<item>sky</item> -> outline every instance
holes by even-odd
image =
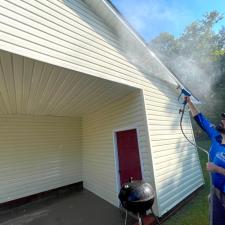
[[[162,32],[168,32],[172,34],[176,37],[180,36],[184,30],[184,28],[192,22],[196,20],[200,20],[204,14],[213,10],[216,10],[222,14],[225,13],[225,0],[111,0],[111,1],[127,20],[132,26],[144,39],[147,42],[157,36]],[[223,24],[225,27],[225,18],[215,26],[215,32],[217,32]]]

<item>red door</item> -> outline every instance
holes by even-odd
[[[135,180],[141,180],[142,178],[139,153],[137,135],[136,129],[132,129],[132,130],[121,131],[116,133],[117,141],[118,157],[119,161],[119,165],[120,183],[122,185],[127,182],[128,182],[131,176]]]

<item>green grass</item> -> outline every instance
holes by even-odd
[[[209,175],[205,168],[206,166],[207,159],[207,155],[203,152],[199,150],[199,155],[201,163],[201,165],[203,169],[203,174],[205,182],[203,189],[201,189],[193,199],[184,206],[174,215],[162,224],[164,225],[209,225],[208,212],[208,197],[210,190],[210,186]],[[209,141],[200,141],[196,143],[202,147],[208,150],[209,148]]]

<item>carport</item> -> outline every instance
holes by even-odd
[[[1,162],[0,167],[2,173],[0,174],[1,188],[0,203],[5,203],[76,183],[83,182],[85,189],[105,200],[116,206],[120,205],[117,197],[119,189],[118,161],[116,148],[115,131],[136,129],[137,133],[143,180],[148,169],[147,146],[147,139],[142,92],[135,88],[73,71],[3,51],[0,51],[0,70],[0,124],[1,128],[0,143]],[[81,204],[77,208],[85,207],[91,203],[85,201]],[[87,217],[90,212],[86,211]]]

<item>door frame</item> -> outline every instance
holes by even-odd
[[[121,187],[120,184],[119,164],[118,148],[117,143],[117,138],[116,133],[122,131],[132,130],[135,129],[137,134],[137,139],[138,149],[140,161],[140,165],[141,169],[142,178],[144,181],[143,164],[142,157],[140,149],[140,141],[139,143],[140,132],[138,128],[139,127],[134,126],[130,126],[128,127],[127,127],[116,129],[113,130],[113,139],[114,149],[115,167],[115,182],[116,188],[115,186],[116,193],[119,193]]]

